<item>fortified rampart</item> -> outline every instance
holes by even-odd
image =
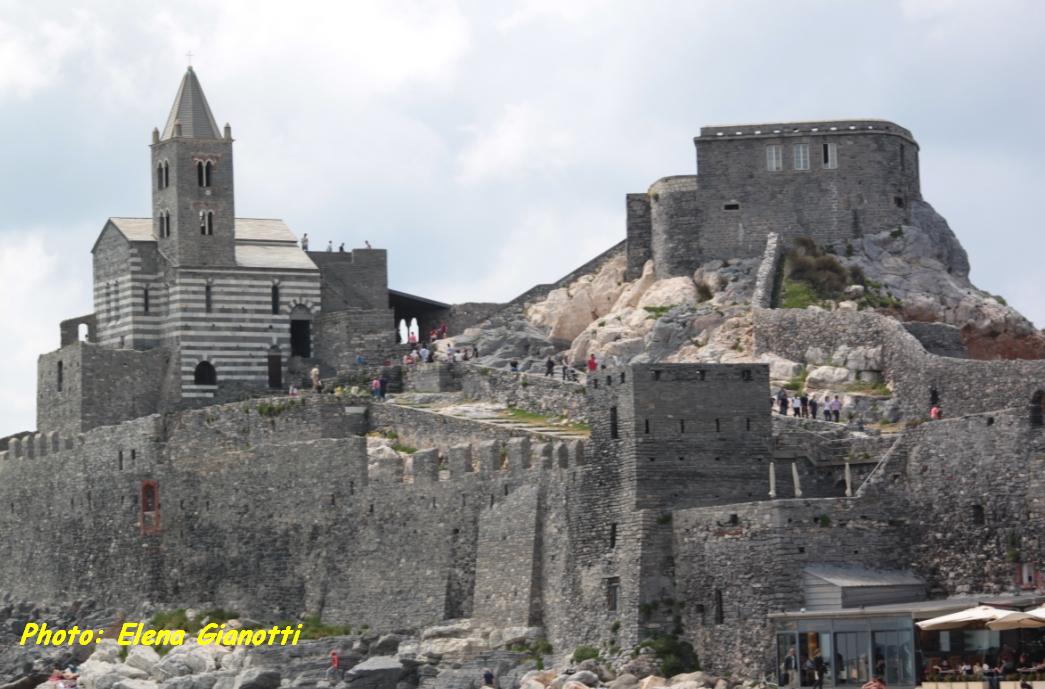
[[[905,417],[926,418],[933,401],[938,401],[946,417],[973,414],[1012,407],[1026,407],[1045,383],[1045,360],[1015,360],[993,361],[948,358],[928,353],[919,341],[899,322],[872,312],[817,311],[798,309],[754,309],[754,336],[756,353],[771,352],[792,360],[809,364],[825,364],[838,347],[881,347],[884,374]]]

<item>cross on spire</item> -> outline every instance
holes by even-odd
[[[194,54],[190,51],[186,53],[186,55],[188,62],[188,66],[192,67],[191,66],[191,60]]]

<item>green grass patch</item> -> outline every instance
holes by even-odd
[[[597,659],[601,656],[599,650],[593,646],[581,645],[574,649],[572,657],[573,662],[579,663],[585,660],[593,659]]]
[[[417,448],[416,448],[399,443],[392,444],[392,449],[397,452],[408,454],[413,454],[417,452]]]
[[[664,306],[647,306],[643,308],[648,314],[647,318],[659,319],[668,313],[676,305],[668,305]]]
[[[196,634],[205,623],[212,623],[222,624],[239,617],[238,612],[218,608],[200,612],[195,619],[189,620],[185,608],[180,608],[172,610],[156,612],[149,621],[149,626],[154,629],[184,630],[189,634]]]
[[[660,664],[662,676],[669,677],[679,674],[699,671],[701,667],[695,652],[691,644],[680,639],[675,635],[656,635],[643,640],[638,644],[638,649],[649,648]]]
[[[892,397],[892,392],[884,382],[874,383],[863,381],[857,381],[848,385],[846,389],[849,392],[862,393],[882,397]]]
[[[821,300],[812,286],[807,283],[795,280],[785,279],[782,284],[779,308],[793,308],[800,309],[819,304]]]
[[[301,639],[312,640],[335,636],[345,636],[352,634],[352,629],[351,625],[336,625],[323,623],[319,615],[306,616],[301,622],[302,626],[300,637]],[[284,620],[278,623],[278,626],[285,626],[296,627],[296,622]],[[365,629],[366,625],[361,628]]]
[[[797,375],[793,377],[782,386],[786,389],[794,392],[800,396],[805,393],[806,383],[808,375],[808,368],[803,367]]]

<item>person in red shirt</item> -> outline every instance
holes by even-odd
[[[335,649],[330,652],[330,666],[327,671],[327,680],[333,684],[340,682],[343,677],[343,673],[340,667],[339,655]]]
[[[595,355],[591,354],[587,362],[587,369],[589,373],[594,373],[597,369],[597,363]]]

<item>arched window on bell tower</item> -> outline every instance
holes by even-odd
[[[170,182],[169,179],[169,162],[165,160],[163,163],[163,188],[167,188]]]
[[[164,188],[163,167],[162,163],[158,163],[156,170],[156,187],[159,191]]]
[[[212,182],[212,176],[214,165],[211,161],[207,161],[204,166],[204,187],[210,187]]]
[[[201,210],[199,213],[200,227],[200,234],[204,236],[209,236],[213,235],[214,221],[214,215],[213,211],[205,211]]]
[[[203,187],[205,186],[204,167],[204,163],[201,161],[196,161],[195,165],[196,167],[198,186]]]

